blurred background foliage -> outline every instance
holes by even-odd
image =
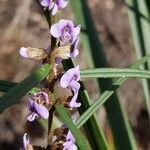
[[[81,43],[79,47],[80,51],[80,55],[75,61],[80,64],[80,68],[91,68],[94,64],[97,66],[117,67],[121,68],[128,67],[146,54],[150,54],[149,36],[150,30],[149,23],[150,25],[150,5],[149,0],[91,0],[87,0],[87,5],[90,11],[93,22],[96,28],[96,31],[91,30],[94,28],[87,28],[89,17],[82,18],[82,14],[75,16],[73,11],[76,6],[72,1],[73,7],[68,7],[62,11],[61,17],[66,19],[70,18],[75,20],[78,23],[82,24]],[[42,47],[46,47],[50,42],[48,25],[41,9],[36,1],[30,0],[18,1],[0,0],[0,44],[1,48],[0,53],[0,79],[18,82],[28,76],[37,65],[34,61],[28,61],[20,57],[18,53],[19,48],[23,46]],[[146,150],[150,149],[150,125],[147,108],[149,108],[149,85],[146,80],[128,79],[117,91],[119,103],[126,112],[137,143],[138,149]],[[22,142],[22,135],[27,131],[32,140],[32,143],[45,145],[46,141],[45,129],[36,121],[32,124],[26,121],[27,111],[25,98],[24,100],[8,109],[0,116],[0,149],[5,150],[9,149],[14,150],[19,149]],[[111,109],[112,104],[106,104],[105,107],[100,108],[96,113],[99,124],[103,129],[111,149],[115,149],[114,144],[113,132],[112,122],[118,119],[113,113],[115,108],[115,106]],[[85,84],[92,100],[96,100],[100,95],[99,88],[97,82],[87,79]],[[95,43],[83,43],[84,39],[91,41],[90,37],[88,40],[87,34],[91,37],[97,34],[96,41],[101,41],[101,45],[98,47],[99,51],[96,57],[92,60],[91,56],[94,49],[91,45],[95,46]],[[108,87],[109,83],[105,81],[99,81],[101,90],[103,93],[105,82]],[[148,69],[150,66],[148,63],[142,67]],[[111,113],[114,118],[111,122]],[[80,4],[78,3],[77,8],[80,9]],[[120,137],[122,136],[120,132]],[[107,111],[108,117],[106,114]]]

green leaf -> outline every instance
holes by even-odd
[[[7,108],[13,104],[18,102],[22,97],[36,85],[39,83],[47,76],[51,69],[50,65],[46,64],[45,64],[34,73],[21,82],[19,83],[8,91],[5,95],[0,98],[0,112],[2,112]]]
[[[0,80],[0,91],[5,92],[6,92],[12,88],[14,86],[18,84],[16,83],[3,80]]]
[[[126,68],[122,69],[114,68],[97,68],[95,69],[81,70],[80,73],[81,77],[84,78],[115,78],[119,77],[128,78],[134,77],[139,78],[145,78],[150,79],[150,71],[143,70],[137,69],[130,69]]]
[[[101,42],[100,42],[98,33],[94,24],[94,20],[92,18],[90,10],[87,4],[87,0],[72,0],[71,2],[75,4],[71,6],[73,7],[78,4],[76,3],[80,3],[80,6],[77,11],[77,8],[75,9],[74,10],[76,14],[76,19],[79,24],[81,23],[79,22],[83,23],[85,31],[84,34],[88,35],[84,39],[84,41],[82,41],[82,36],[81,39],[83,46],[88,43],[89,46],[88,49],[85,49],[85,53],[89,54],[86,57],[88,61],[88,63],[91,59],[90,57],[92,57],[92,64],[94,64],[94,68],[107,67],[108,67],[104,51]],[[133,135],[132,131],[130,129],[128,120],[125,117],[125,112],[122,111],[122,107],[116,93],[114,93],[109,100],[104,104],[107,114],[107,116],[109,120],[113,134],[116,147],[116,149],[122,149],[122,148],[130,150],[136,149],[136,144]],[[113,82],[109,79],[98,79],[97,82],[99,86],[100,92],[104,92],[112,83]],[[95,139],[94,136],[93,139]]]
[[[71,132],[74,136],[78,147],[80,150],[90,150],[90,148],[89,148],[87,143],[86,142],[84,138],[80,132],[76,127],[70,118],[67,111],[63,106],[56,104],[55,107],[56,111],[67,126]]]
[[[141,59],[144,56],[150,54],[150,44],[149,40],[150,28],[150,23],[149,2],[145,0],[126,0],[126,4],[128,8],[128,13],[131,27],[133,38],[137,59]],[[148,82],[147,80],[143,79],[142,82],[143,86],[143,90],[145,99],[145,101],[149,116],[150,118],[150,99],[149,101],[150,93],[150,81]],[[142,69],[150,69],[150,61],[145,64],[146,65],[141,66]]]
[[[121,78],[117,78],[119,79],[114,80],[112,86],[107,90],[103,93],[102,93],[101,97],[90,106],[91,107],[87,109],[84,113],[84,115],[83,113],[76,122],[77,129],[78,128],[80,128],[85,122],[86,124],[86,122],[97,110],[101,106],[113,95],[115,91],[126,79]],[[146,56],[140,60],[135,64],[131,67],[131,68],[135,69],[139,67],[141,65],[148,61],[150,59],[150,55],[148,56]]]
[[[4,80],[0,80],[0,91],[5,92],[9,91],[12,87],[16,86],[18,83],[8,81]],[[33,94],[39,92],[41,89],[37,87],[33,87],[28,93],[29,94]]]

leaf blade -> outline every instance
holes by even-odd
[[[0,112],[2,112],[11,105],[15,103],[21,98],[36,85],[44,79],[48,74],[51,68],[50,65],[46,64],[45,64],[34,73],[28,77],[20,83],[15,86],[8,91],[4,96],[0,97]]]
[[[139,78],[145,78],[150,79],[150,71],[137,69],[132,69],[126,68],[122,69],[114,68],[97,68],[95,69],[81,70],[80,72],[81,78],[115,78],[119,77],[128,78],[134,77]]]

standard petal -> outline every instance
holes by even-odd
[[[67,88],[70,84],[73,79],[74,75],[74,68],[69,69],[61,78],[60,83],[60,84],[63,88]]]
[[[77,66],[77,67],[69,69],[65,74],[61,77],[60,84],[63,88],[68,88],[66,87],[73,89],[71,90],[75,89],[75,90],[79,89],[80,86],[78,82],[75,82],[80,80],[80,75],[79,66]]]
[[[50,31],[51,35],[55,37],[56,38],[62,37],[61,36],[62,32],[61,31],[59,28],[58,24],[56,23],[57,24],[53,24],[51,27]]]

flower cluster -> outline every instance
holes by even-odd
[[[58,44],[56,50],[57,54],[55,60],[57,65],[60,64],[61,60],[64,59],[71,58],[75,58],[79,53],[78,49],[77,48],[79,41],[79,35],[81,26],[79,25],[74,25],[72,21],[70,20],[61,19],[56,23],[51,26],[50,31],[51,36],[56,39]],[[76,68],[72,68],[67,71],[61,76],[60,81],[60,85],[62,88],[66,88],[71,90],[72,92],[72,96],[70,96],[65,100],[65,104],[64,106],[70,110],[70,111],[75,112],[76,109],[82,105],[78,101],[78,95],[80,87],[80,82],[79,84],[80,76],[79,66],[74,67]],[[31,122],[35,120],[40,118],[47,119],[49,118],[49,111],[51,108],[48,92],[47,93],[42,90],[39,92],[35,93],[31,96],[28,99],[28,108],[30,112],[29,117],[28,115],[27,120]],[[70,130],[64,125],[63,130],[67,131],[68,132],[63,132],[63,135],[58,135],[61,133],[55,134],[53,132],[53,136],[56,136],[56,139],[51,146],[57,147],[53,149],[73,150],[77,150],[76,142],[75,139]],[[19,52],[22,57],[27,58],[38,60],[47,58],[49,53],[51,53],[51,48],[48,49],[50,50],[44,49],[40,49],[28,47],[29,48],[22,47]],[[46,9],[50,11],[52,16],[56,15],[61,9],[67,6],[68,2],[64,0],[39,0],[40,4]],[[23,146],[22,150],[26,150],[29,146],[32,147],[26,133],[23,138]],[[73,122],[75,122],[77,118],[74,114],[70,117],[72,117]],[[61,127],[57,129],[61,130],[63,128]]]

